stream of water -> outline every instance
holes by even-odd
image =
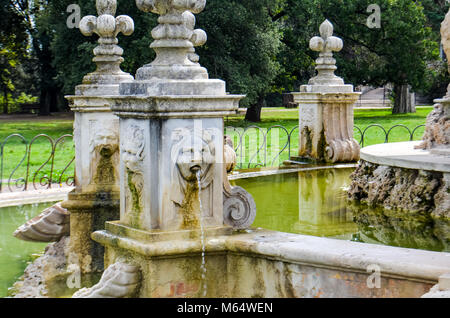
[[[200,216],[201,241],[202,249],[202,260],[201,269],[202,273],[203,291],[203,297],[206,297],[207,293],[206,271],[205,250],[206,252],[205,241],[205,234],[203,222],[203,209],[201,197],[201,171],[199,170],[196,175],[197,176],[198,188],[199,188],[198,193],[200,208],[199,216]]]

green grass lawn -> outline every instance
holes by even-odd
[[[52,159],[46,162],[51,156],[52,150],[52,142],[46,137],[42,136],[35,139],[30,147],[31,139],[40,134],[47,134],[55,143],[58,137],[73,133],[73,119],[67,116],[59,117],[33,118],[21,119],[17,116],[11,119],[5,118],[0,119],[0,146],[3,146],[3,173],[0,166],[0,180],[16,180],[27,175],[27,167],[28,155],[30,159],[30,168],[28,172],[28,182],[45,183],[50,176],[51,170],[53,182],[58,182],[61,173],[74,157],[74,146],[72,138],[64,138],[56,147],[52,170]],[[236,117],[229,117],[225,119],[225,126],[234,127],[226,129],[226,134],[232,137],[236,147],[239,143],[238,130],[241,135],[246,128],[242,145],[237,152],[240,168],[254,167],[263,162],[266,166],[278,166],[291,155],[296,155],[298,151],[298,129],[294,129],[298,124],[298,109],[292,109],[264,108],[262,114],[262,121],[256,124],[244,121],[244,116]],[[420,125],[425,124],[426,118],[433,107],[418,107],[416,114],[406,114],[392,115],[390,110],[355,110],[355,126],[364,131],[369,125],[376,124],[381,125],[387,131],[392,127],[399,124],[405,125],[411,130]],[[372,127],[367,130],[364,140],[364,146],[385,142],[385,133],[378,127]],[[410,137],[409,133],[403,127],[397,127],[390,133],[389,142],[408,141]],[[73,162],[63,175],[63,181],[74,173]],[[414,140],[421,140],[425,128],[419,128],[414,135]],[[27,141],[27,145],[18,137],[11,137],[5,142],[6,138],[13,134],[20,134]],[[359,141],[361,137],[359,130],[355,129],[355,139]],[[279,125],[286,128],[273,128],[267,133],[268,128]],[[288,135],[292,130],[291,143],[288,142]],[[250,128],[256,125],[262,129]],[[267,146],[264,141],[265,134]],[[19,180],[19,185],[24,183]]]
[[[13,183],[9,185],[14,189],[17,185],[21,188],[24,184],[24,179],[28,174],[28,182],[38,184],[47,184],[51,175],[52,183],[59,181],[62,172],[74,157],[74,144],[71,137],[63,138],[57,143],[58,138],[67,134],[72,134],[73,130],[73,120],[70,118],[48,118],[42,119],[38,117],[30,119],[22,119],[15,117],[11,119],[0,119],[0,148],[2,145],[3,157],[3,163],[0,158],[0,179],[4,180],[2,186],[5,187],[5,180],[11,179]],[[73,164],[71,164],[63,174],[61,181],[64,183],[66,179],[74,174]],[[43,133],[48,136],[35,137]],[[29,184],[28,189],[33,189],[33,186]],[[18,134],[22,136],[10,136],[14,134]],[[51,156],[54,148],[55,155]],[[28,160],[30,162],[29,169],[27,164]]]

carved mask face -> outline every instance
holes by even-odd
[[[198,136],[195,136],[191,139],[196,139],[189,143],[190,139],[189,139],[180,147],[180,151],[177,160],[177,165],[183,178],[189,181],[197,180],[197,173],[199,173],[201,178],[205,175],[210,167],[214,162],[214,156],[211,148],[213,148],[212,144],[207,143]]]
[[[111,157],[118,149],[118,138],[116,134],[111,130],[104,129],[106,130],[101,130],[97,131],[94,137],[93,143],[94,151],[97,151],[103,157]]]

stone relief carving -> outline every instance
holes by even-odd
[[[232,187],[229,182],[227,173],[230,173],[234,168],[236,164],[236,156],[231,138],[224,136],[224,168],[223,191],[223,210],[224,224],[232,227],[237,230],[246,229],[252,225],[256,216],[256,205],[252,196],[241,187]]]
[[[92,127],[90,144],[91,160],[91,175],[93,178],[93,183],[97,185],[114,185],[118,177],[117,167],[119,160],[119,137],[116,129],[113,127],[103,126],[98,123]]]
[[[137,296],[141,278],[139,266],[128,264],[124,262],[118,261],[107,268],[103,274],[99,282],[94,286],[88,289],[86,288],[81,289],[74,294],[71,298],[131,298]]]
[[[122,144],[122,160],[125,167],[126,199],[127,204],[131,204],[131,209],[127,207],[127,212],[132,214],[128,216],[130,223],[139,222],[135,219],[142,209],[142,190],[144,185],[143,170],[143,164],[145,144],[144,130],[136,126],[132,125],[129,126]]]

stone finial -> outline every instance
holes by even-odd
[[[117,6],[117,0],[97,0],[96,5],[98,17],[92,16],[85,16],[80,22],[80,30],[83,35],[90,36],[95,33],[99,36],[98,45],[94,50],[95,56],[93,60],[97,65],[97,70],[85,76],[83,80],[83,84],[116,84],[128,80],[133,80],[132,76],[120,70],[120,65],[124,60],[122,57],[123,49],[118,46],[117,34],[122,33],[128,36],[134,32],[134,23],[132,19],[125,15],[114,17]]]
[[[336,65],[336,61],[333,57],[333,52],[338,52],[342,50],[343,46],[343,42],[340,38],[333,36],[334,27],[327,19],[321,25],[319,30],[320,32],[320,37],[318,36],[313,37],[310,41],[310,48],[314,51],[320,52],[319,57],[316,61],[316,69],[318,73],[317,76],[310,79],[309,84],[312,85],[344,85],[344,80],[333,73],[337,69]]]
[[[165,79],[185,80],[202,79],[208,79],[207,69],[203,68],[197,63],[198,57],[194,52],[194,47],[202,45],[206,42],[206,33],[201,29],[194,30],[195,18],[193,14],[202,12],[206,4],[206,0],[135,0],[139,9],[145,12],[152,12],[160,15],[158,21],[159,25],[152,30],[152,36],[155,40],[150,47],[154,49],[156,53],[156,59],[151,63],[139,69],[136,75],[136,80]]]

